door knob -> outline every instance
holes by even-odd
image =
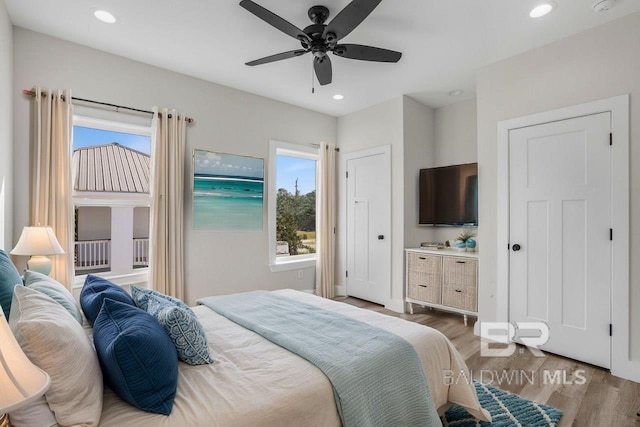
[[[383,240],[384,239],[384,235],[378,235],[377,238],[378,236],[378,240]]]
[[[514,244],[512,247],[513,251],[517,251],[516,252],[520,250],[521,248],[522,247],[518,244]]]

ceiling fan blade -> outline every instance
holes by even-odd
[[[381,62],[398,62],[402,56],[401,52],[394,51],[381,48],[355,44],[342,44],[337,46],[333,49],[334,54],[345,58],[368,61]]]
[[[246,63],[245,65],[251,66],[260,65],[273,62],[291,58],[303,55],[309,52],[301,49],[299,50],[295,50],[272,55],[252,61]]]
[[[242,0],[239,5],[244,8],[256,16],[277,29],[299,40],[309,40],[308,36],[298,28],[292,24],[270,11],[250,0]]]
[[[325,29],[324,33],[325,37],[328,33],[332,33],[336,35],[336,40],[339,40],[345,37],[354,29],[377,7],[381,0],[354,0],[335,16]]]
[[[321,85],[326,85],[332,83],[332,67],[330,59],[327,55],[322,58],[314,58],[314,69],[318,80]]]

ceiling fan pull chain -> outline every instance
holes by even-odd
[[[314,60],[312,58],[311,65],[311,74],[312,90],[312,94],[315,94],[315,85],[314,72],[314,68],[313,64]]]

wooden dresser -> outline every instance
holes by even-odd
[[[406,272],[405,285],[406,296],[405,300],[409,305],[410,311],[413,315],[413,304],[450,311],[464,315],[464,321],[467,326],[467,316],[471,315],[477,317],[477,294],[478,254],[474,252],[459,252],[453,249],[429,249],[417,248],[415,249],[406,249]]]

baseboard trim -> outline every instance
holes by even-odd
[[[399,313],[405,313],[405,301],[402,299],[391,299],[385,304],[385,308],[392,311]]]
[[[346,286],[344,285],[335,285],[334,287],[334,291],[336,296],[346,296]]]

